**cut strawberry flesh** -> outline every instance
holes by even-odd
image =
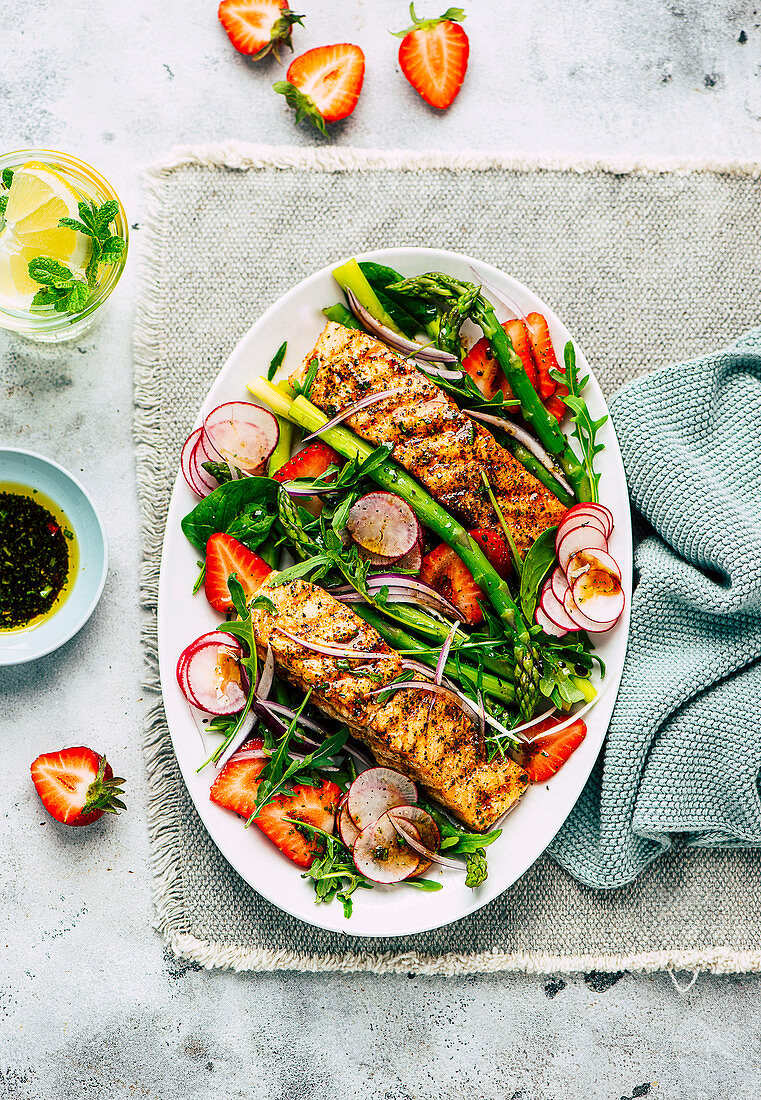
[[[242,586],[247,600],[251,598],[261,586],[272,571],[271,567],[261,558],[227,533],[216,533],[209,538],[206,549],[206,568],[204,582],[206,596],[210,604],[217,610],[223,613],[228,613],[234,609],[229,590],[229,580],[233,573]]]
[[[531,783],[546,782],[557,772],[584,740],[587,730],[584,721],[579,719],[556,732],[552,732],[558,724],[556,719],[547,719],[535,727],[530,746],[530,754],[525,766]]]
[[[365,65],[364,54],[358,46],[346,43],[317,47],[307,51],[292,61],[285,79],[310,99],[325,122],[337,121],[348,116],[354,110],[362,87]]]

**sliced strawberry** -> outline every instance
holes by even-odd
[[[485,599],[484,593],[476,583],[472,574],[452,549],[445,544],[441,544],[424,557],[421,565],[420,578],[434,588],[454,605],[469,625],[476,626],[483,622],[483,613],[479,602]]]
[[[552,396],[557,391],[557,383],[550,375],[550,371],[560,369],[552,344],[547,321],[541,314],[534,312],[528,315],[526,319],[528,334],[538,373],[538,392],[543,401]]]
[[[326,124],[341,120],[351,114],[357,103],[364,79],[365,59],[363,52],[358,46],[346,42],[333,45],[316,47],[293,59],[286,75],[286,81],[275,82],[274,90],[284,95],[289,106],[296,110],[296,123],[306,118],[327,136]]]
[[[292,26],[297,23],[301,24],[304,16],[295,14],[289,10],[288,0],[222,0],[218,10],[218,16],[237,52],[252,56],[257,60],[272,52],[279,61],[279,48],[282,43],[292,50]]]
[[[514,350],[521,360],[525,371],[536,390],[538,381],[537,370],[526,324],[520,319],[513,319],[504,322],[502,326],[510,339]]]
[[[546,782],[555,774],[582,742],[586,736],[587,726],[580,718],[555,734],[551,731],[558,725],[557,719],[547,719],[531,728],[532,741],[529,747],[530,756],[525,768],[532,783]]]
[[[502,371],[492,354],[488,339],[484,336],[469,351],[462,364],[462,369],[468,374],[485,398],[490,399],[494,397],[497,392],[505,386],[505,379]]]
[[[285,482],[301,478],[316,478],[324,474],[331,464],[341,464],[337,452],[318,439],[299,452],[273,475],[274,479],[280,482]]]
[[[567,411],[567,407],[561,399],[560,394],[561,388],[567,392],[567,387],[559,385],[556,394],[548,398],[544,403],[547,410],[560,422],[561,422]]]
[[[324,850],[324,840],[306,830],[301,830],[287,818],[311,824],[331,834],[334,830],[335,814],[342,796],[342,790],[335,784],[324,779],[318,786],[297,785],[292,787],[293,793],[291,797],[279,796],[263,807],[254,822],[286,856],[300,867],[309,868],[315,856]]]
[[[121,799],[123,778],[114,778],[112,769],[104,757],[83,745],[40,755],[31,765],[32,779],[45,808],[57,821],[70,826],[85,826],[99,819],[105,813],[116,813],[125,808]]]
[[[261,809],[254,822],[287,858],[301,867],[308,868],[316,855],[323,850],[323,840],[306,830],[302,831],[288,819],[302,821],[330,833],[334,830],[335,814],[342,797],[340,787],[324,779],[318,786],[295,785],[291,796],[278,796]],[[253,755],[262,749],[262,740],[253,740],[246,743],[241,751],[232,758],[215,779],[210,791],[210,800],[248,819],[256,808],[256,799],[261,773],[266,763],[266,758]]]
[[[471,536],[480,547],[491,564],[502,578],[506,578],[512,569],[512,560],[507,542],[501,531],[481,529],[477,529],[469,532]]]
[[[261,586],[268,575],[272,572],[272,568],[257,555],[227,533],[216,533],[209,538],[206,549],[205,578],[205,594],[212,607],[221,612],[228,613],[234,609],[229,590],[229,578],[235,574],[248,600]]]
[[[399,50],[399,62],[403,73],[415,90],[431,105],[442,110],[449,107],[459,92],[466,74],[469,52],[469,42],[465,31],[457,23],[466,17],[461,10],[452,8],[439,18],[417,19],[412,3],[409,9],[413,20],[413,26],[397,35],[402,38]]]

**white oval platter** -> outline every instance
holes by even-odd
[[[425,893],[406,886],[355,891],[353,916],[347,920],[338,901],[317,905],[312,887],[300,874],[255,827],[244,829],[240,818],[209,802],[213,765],[198,774],[196,769],[204,758],[200,735],[174,676],[178,654],[193,638],[215,627],[219,620],[202,595],[192,597],[198,554],[181,533],[180,520],[197,502],[179,471],[171,499],[163,547],[158,613],[160,671],[167,719],[180,769],[199,815],[217,846],[234,868],[255,890],[286,912],[317,927],[354,936],[381,937],[411,936],[466,917],[500,895],[530,867],[552,840],[573,807],[596,760],[610,720],[621,675],[628,636],[632,570],[631,524],[625,475],[612,424],[608,421],[599,435],[606,448],[599,457],[600,500],[612,510],[616,521],[609,548],[622,569],[627,609],[614,630],[598,637],[597,650],[608,667],[600,699],[587,716],[588,732],[585,741],[550,782],[532,786],[504,823],[502,836],[488,848],[489,874],[486,883],[475,891],[464,886],[464,876],[448,870],[440,871],[443,890]],[[275,303],[242,338],[200,404],[197,425],[211,409],[228,400],[251,400],[245,383],[266,372],[272,356],[283,340],[289,341],[286,358],[278,378],[287,376],[311,349],[325,323],[321,310],[342,297],[327,267],[298,284]],[[547,317],[555,349],[561,350],[572,335],[544,302],[516,280],[481,261],[450,252],[415,247],[369,251],[358,258],[387,264],[407,276],[437,269],[474,282],[474,268],[483,279],[518,303],[524,313],[538,311]],[[591,375],[585,393],[595,419],[607,412],[605,400],[579,344],[574,340],[580,375]],[[511,314],[495,300],[498,316],[506,318]]]

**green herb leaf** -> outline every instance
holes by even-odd
[[[99,207],[101,208],[93,207],[94,221],[98,235],[104,240],[111,235],[109,229],[110,223],[114,221],[119,211],[119,206],[117,201],[113,200],[108,200]],[[113,239],[121,240],[122,247],[124,245],[124,241],[117,237]]]
[[[529,549],[523,563],[519,596],[521,607],[528,623],[533,622],[540,588],[543,581],[555,562],[555,535],[558,528],[552,527],[542,532]]]
[[[284,360],[287,348],[287,341],[283,341],[270,362],[267,377],[269,381],[272,381]]]
[[[319,365],[319,359],[313,358],[310,362],[306,377],[302,383],[296,383],[295,388],[296,392],[301,394],[308,399]]]
[[[607,414],[596,421],[592,418],[582,392],[588,380],[588,375],[579,380],[574,348],[572,342],[568,341],[564,348],[565,374],[556,370],[550,371],[551,377],[567,386],[570,393],[562,399],[571,412],[571,420],[574,426],[573,435],[579,443],[582,463],[591,487],[593,501],[598,501],[598,489],[600,474],[594,472],[594,459],[604,448],[604,444],[596,442],[597,431],[608,421]]]
[[[100,263],[105,264],[112,264],[118,261],[123,254],[126,248],[126,243],[121,237],[115,236],[111,236],[100,243]]]
[[[29,276],[35,281],[46,285],[59,286],[70,283],[74,277],[72,272],[58,261],[48,257],[38,257],[29,261],[28,268]]]
[[[271,479],[260,477],[248,477],[223,484],[198,503],[193,510],[184,517],[181,524],[183,532],[192,544],[201,550],[205,550],[209,537],[218,532],[226,532],[235,519],[246,511],[247,506],[257,505],[274,515],[275,503],[279,485]]]
[[[10,189],[12,182],[14,173],[12,169],[8,168],[4,168],[2,172],[2,184],[6,189]]]
[[[8,197],[9,196],[5,195],[0,197],[0,216],[4,216],[7,208],[8,201]]]

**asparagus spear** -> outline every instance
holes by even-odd
[[[566,491],[553,475],[549,471],[523,444],[512,438],[505,433],[500,441],[511,452],[518,462],[549,490],[566,507],[570,507],[576,502],[574,497]]]
[[[375,629],[396,650],[414,651],[415,658],[435,670],[437,664],[438,655],[422,644],[418,640],[401,628],[390,623],[376,610],[366,605],[355,605],[354,612]],[[487,673],[482,673],[481,684],[483,691],[508,706],[515,703],[515,692],[512,684],[502,682],[496,677]],[[478,671],[462,661],[456,662],[450,656],[445,665],[445,672],[453,678],[467,681],[474,688],[478,688]]]
[[[465,300],[469,308],[469,316],[483,331],[513,393],[520,402],[521,413],[547,451],[556,456],[579,501],[592,501],[594,494],[587,472],[578,459],[555,419],[544,407],[492,306],[473,284],[442,273],[431,272],[392,285],[396,293],[429,300],[434,299],[443,307],[450,310]]]
[[[411,506],[423,524],[431,529],[456,552],[490,600],[499,615],[514,646],[516,692],[521,715],[528,718],[532,715],[538,694],[541,663],[530,637],[527,626],[506,582],[499,575],[464,527],[437,502],[404,470],[391,460],[376,464],[369,475],[383,488],[400,496]],[[265,379],[259,378],[248,384],[248,388],[255,396],[267,401],[277,414],[287,416],[311,432],[323,428],[328,419],[319,409],[301,395],[292,401]],[[333,427],[322,433],[322,438],[345,458],[365,460],[373,451],[365,442],[344,427]]]

